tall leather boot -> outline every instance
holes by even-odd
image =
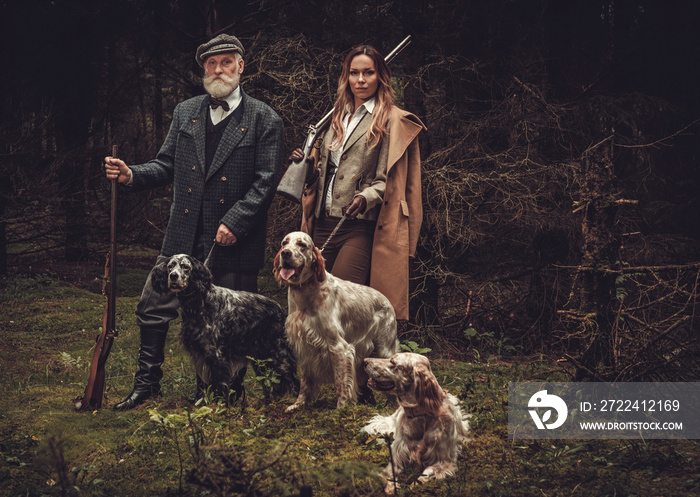
[[[156,328],[142,327],[140,334],[140,347],[138,357],[138,369],[135,375],[133,390],[124,400],[114,406],[114,410],[122,411],[131,409],[141,404],[150,398],[162,394],[159,382],[163,375],[161,367],[164,360],[164,350],[167,333],[167,328]]]

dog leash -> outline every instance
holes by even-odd
[[[343,214],[343,215],[326,240],[322,246],[320,250],[320,252],[322,252],[330,241],[335,235],[341,226],[345,221],[347,217],[347,214]]]
[[[215,240],[205,260],[204,261],[204,266],[210,269],[210,260],[214,249],[217,245],[221,245],[217,242]]]

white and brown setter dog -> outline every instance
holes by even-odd
[[[197,398],[201,397],[208,387],[212,388],[214,394],[229,400],[229,394],[234,393],[237,400],[243,393],[243,372],[249,361],[248,357],[261,360],[269,360],[269,367],[275,372],[279,382],[273,385],[274,395],[281,395],[288,391],[298,391],[299,382],[296,378],[296,362],[285,335],[286,313],[278,303],[264,296],[255,293],[233,290],[213,285],[211,271],[195,258],[185,254],[178,254],[173,256],[153,270],[153,288],[160,292],[171,291],[177,294],[182,313],[181,342],[193,360],[197,375]],[[265,390],[265,395],[269,396],[269,391]]]
[[[399,353],[388,359],[365,359],[365,368],[370,378],[368,384],[373,390],[394,394],[399,402],[399,408],[390,416],[377,415],[362,429],[370,434],[393,435],[391,450],[395,464],[388,463],[382,474],[386,483],[385,490],[386,494],[393,494],[398,486],[396,476],[408,467],[421,472],[418,482],[444,478],[453,475],[457,467],[457,459],[462,447],[462,443],[469,440],[467,416],[461,412],[458,399],[441,388],[431,370],[429,360],[422,355],[410,353]]]
[[[288,287],[288,299],[289,313],[286,323],[286,333],[298,360],[301,371],[301,383],[298,399],[286,411],[292,411],[315,398],[321,384],[334,384],[337,397],[337,409],[355,401],[371,402],[373,398],[372,392],[366,388],[367,376],[362,366],[364,358],[371,357],[389,358],[399,350],[394,311],[389,301],[379,292],[369,287],[346,281],[333,276],[325,270],[324,259],[308,233],[294,232],[285,236],[274,262],[274,273],[277,280]]]

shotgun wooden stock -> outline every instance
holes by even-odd
[[[102,292],[106,299],[102,322],[102,329],[97,339],[92,358],[88,382],[83,396],[74,399],[74,407],[76,411],[94,410],[101,408],[104,393],[105,379],[105,365],[111,349],[113,341],[117,335],[116,324],[116,272],[117,232],[116,228],[118,180],[114,178],[111,185],[110,240],[110,250],[106,258]],[[116,144],[112,151],[112,156],[117,158],[118,152]]]

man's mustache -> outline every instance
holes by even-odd
[[[223,75],[210,75],[205,77],[204,80],[205,82],[210,83],[215,81],[220,80],[226,83],[233,83],[235,79],[234,77],[230,77],[222,74]]]

